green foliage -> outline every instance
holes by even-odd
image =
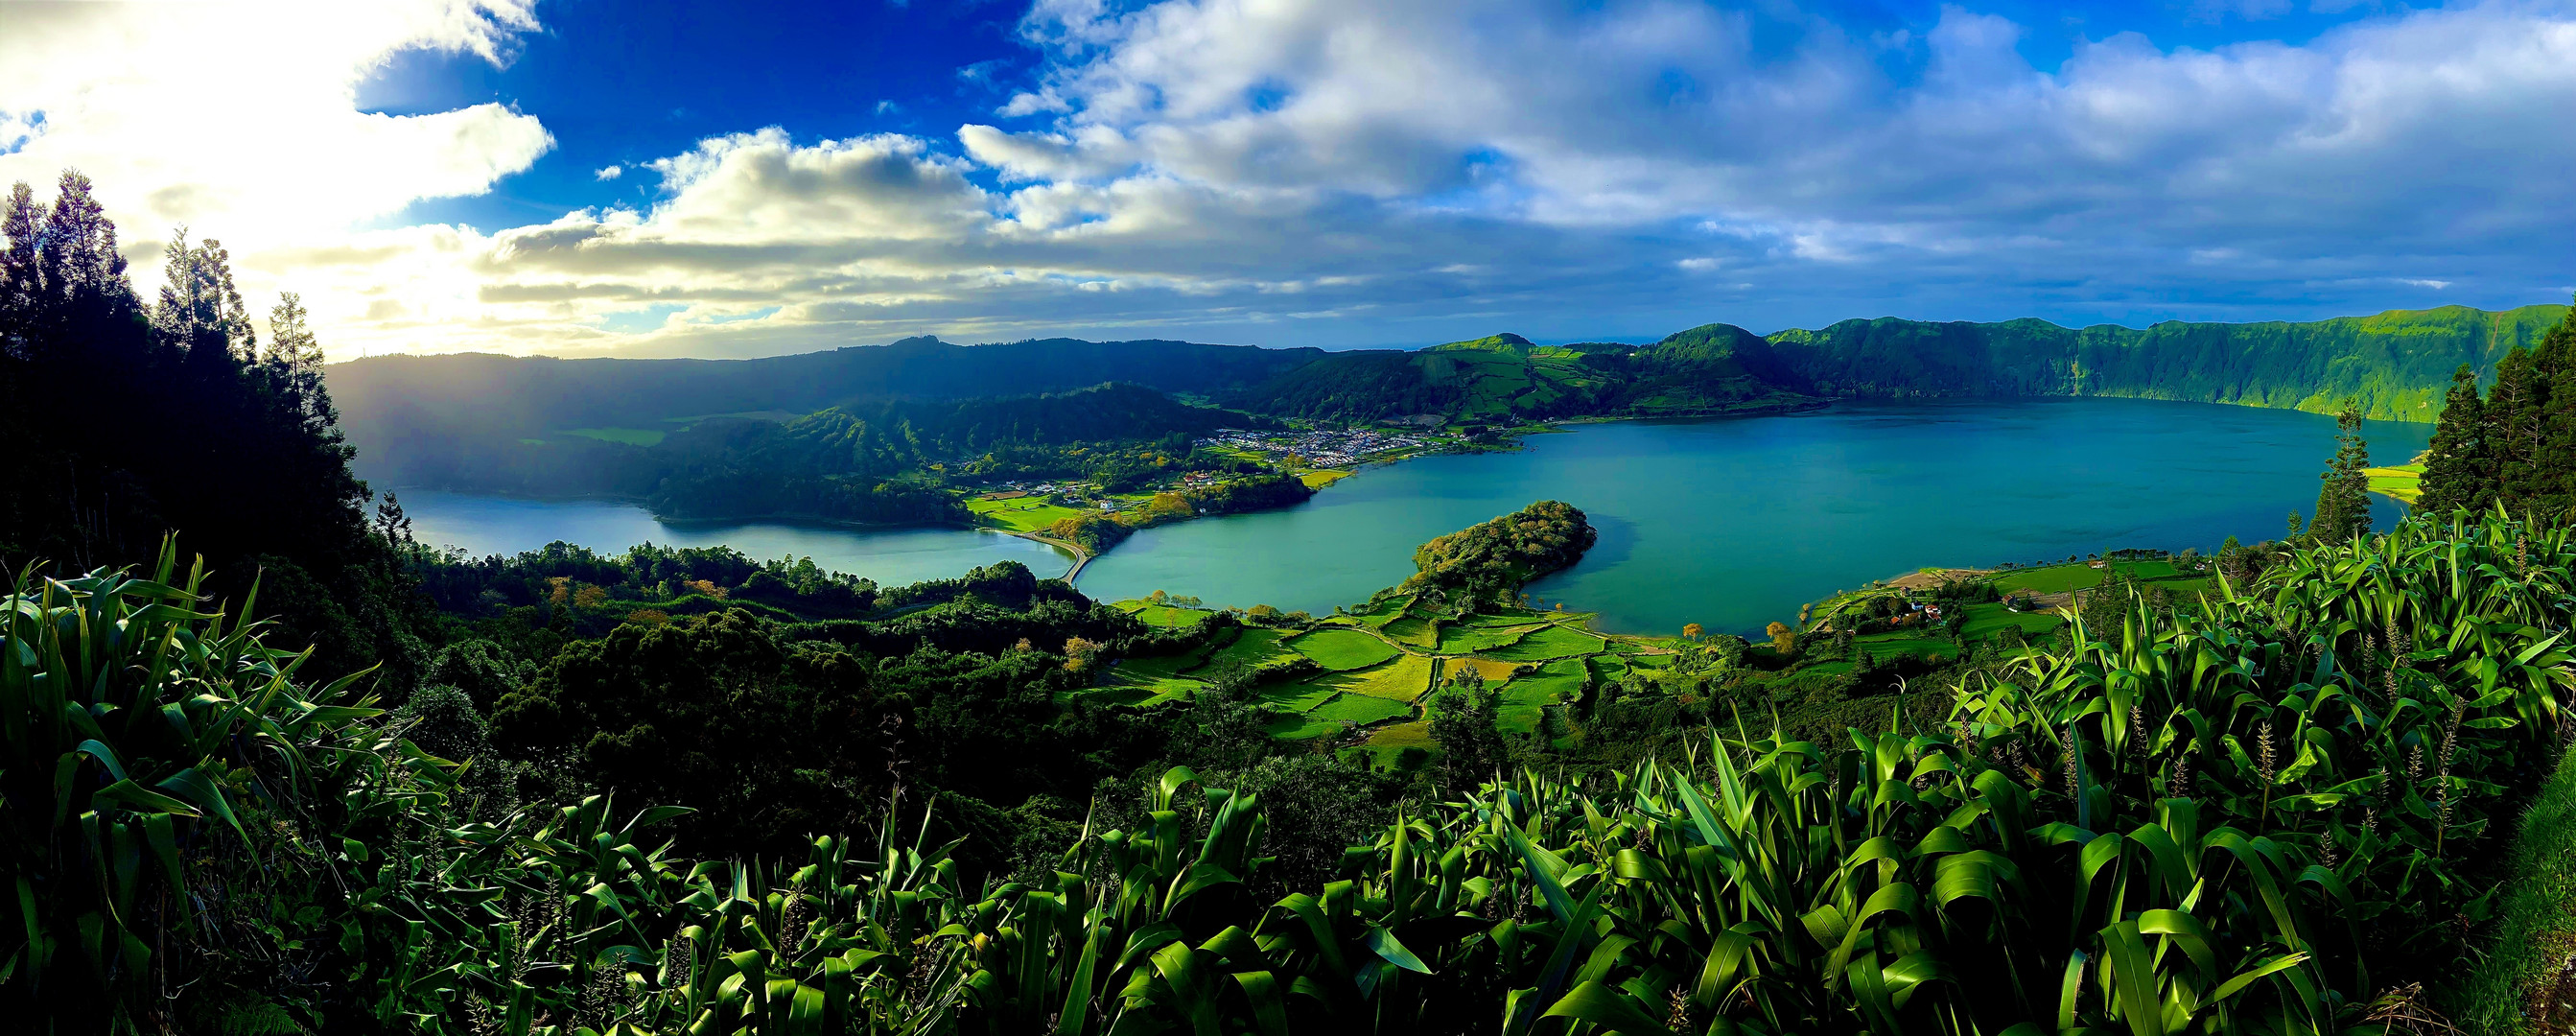
[[[1414,560],[1418,570],[1398,588],[1406,593],[1441,592],[1468,601],[1485,601],[1510,595],[1535,578],[1576,563],[1598,538],[1582,511],[1559,501],[1539,501],[1516,513],[1434,539],[1417,550]]]
[[[1700,764],[1639,766],[1604,786],[1524,774],[1410,813],[1343,858],[1340,882],[1290,892],[1267,907],[1201,896],[1248,881],[1231,846],[1250,797],[1218,791],[1150,831],[1113,831],[1068,853],[1066,873],[1091,873],[1117,853],[1092,900],[1153,905],[1187,891],[1197,908],[1099,920],[998,960],[1046,959],[1068,980],[966,1005],[968,1027],[1081,1002],[1093,1011],[1056,1031],[1346,1031],[1895,1032],[2341,1033],[2393,1009],[2378,991],[2444,975],[2462,959],[2459,919],[2486,917],[2495,880],[2479,859],[2496,817],[2511,816],[2522,775],[2556,758],[2565,653],[2542,626],[2564,621],[2568,539],[2494,522],[2456,534],[2419,520],[2382,539],[2310,546],[2201,616],[2156,612],[2135,598],[2120,626],[1960,686],[1948,724],[1816,742],[1722,734]],[[1192,811],[1208,826],[1189,879],[1164,832],[1188,829]],[[1008,893],[979,914],[988,932],[1031,932]],[[1459,687],[1433,722],[1475,709],[1476,689]],[[2526,580],[2505,567],[2525,540],[2540,560]],[[1460,742],[1492,725],[1453,723]]]
[[[2348,401],[2338,417],[2337,451],[2321,478],[2323,482],[2308,532],[2312,535],[2326,539],[2341,540],[2369,534],[2371,524],[2367,469],[2370,465],[2366,445],[2361,435],[2363,417],[2356,403]]]

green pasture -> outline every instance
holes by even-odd
[[[1961,637],[1972,640],[1983,639],[2000,634],[2004,629],[2017,627],[2027,636],[2047,633],[2063,623],[2052,611],[2016,613],[1999,602],[1966,605],[1967,621],[1962,628]]]
[[[1015,532],[1044,532],[1062,519],[1076,517],[1086,512],[1049,503],[1042,498],[1033,496],[1002,500],[969,499],[965,502],[968,509],[983,523]]]
[[[1308,711],[1306,715],[1314,719],[1351,722],[1366,725],[1411,714],[1413,708],[1407,703],[1363,694],[1345,693]]]
[[[1235,639],[1210,655],[1202,670],[1212,672],[1229,664],[1256,669],[1273,662],[1287,660],[1296,656],[1296,652],[1282,643],[1288,633],[1279,630],[1263,628],[1244,628]]]
[[[1341,729],[1342,723],[1305,715],[1289,715],[1276,718],[1264,726],[1265,732],[1275,738],[1291,741],[1308,740],[1333,733]]]
[[[1586,660],[1578,658],[1552,661],[1544,664],[1538,673],[1515,678],[1503,687],[1502,701],[1508,704],[1535,706],[1571,701],[1579,696],[1586,674]]]
[[[1603,638],[1560,623],[1524,635],[1514,643],[1491,652],[1494,657],[1518,661],[1536,661],[1600,653],[1607,647]]]
[[[1417,656],[1404,656],[1369,669],[1313,677],[1307,682],[1314,686],[1331,688],[1353,694],[1410,703],[1429,688],[1432,666],[1430,660]]]
[[[1381,638],[1356,629],[1326,627],[1303,634],[1288,642],[1289,647],[1330,670],[1345,671],[1364,669],[1394,659],[1400,652]]]
[[[1129,612],[1148,625],[1160,628],[1179,628],[1194,625],[1214,613],[1204,609],[1182,608],[1164,605],[1155,605],[1138,600],[1116,602],[1113,606]]]
[[[1493,651],[1516,643],[1526,635],[1544,628],[1549,624],[1541,622],[1525,622],[1517,625],[1503,626],[1464,624],[1446,626],[1439,631],[1438,643],[1434,650],[1443,654],[1461,654]]]
[[[1408,614],[1385,623],[1379,627],[1381,632],[1390,638],[1404,644],[1429,649],[1436,647],[1437,633],[1432,621]]]

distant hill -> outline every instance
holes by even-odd
[[[1434,412],[1463,420],[1707,414],[1835,398],[2109,396],[2229,403],[2329,411],[2355,396],[2372,418],[2431,421],[2453,369],[2466,362],[2486,376],[2513,345],[2532,345],[2568,312],[2565,305],[2534,305],[2497,313],[2458,306],[2302,323],[2161,323],[2142,330],[2107,324],[2074,330],[2034,318],[1995,323],[1856,320],[1759,336],[1734,325],[1709,323],[1643,346],[1609,342],[1545,347],[1508,333],[1420,350],[1330,354],[1227,397],[1231,406],[1289,416],[1361,420]]]
[[[1998,323],[1935,323],[1897,319],[1847,320],[1819,330],[1789,330],[1767,336],[1787,389],[1827,396],[2113,396],[2232,403],[2330,412],[2351,396],[2375,419],[2432,421],[2452,371],[2465,362],[2490,379],[2497,361],[2514,345],[2532,346],[2569,311],[2566,305],[2536,305],[2496,312],[2457,306],[2301,323],[2277,322],[2235,324],[2168,322],[2138,330],[2109,324],[2074,330],[2032,318]]]
[[[2143,329],[2105,325],[2074,329],[2031,318],[1997,323],[1854,320],[1761,336],[1729,324],[1705,324],[1647,344],[1599,342],[1544,346],[1512,333],[1406,351],[1329,352],[1165,341],[1097,342],[1051,339],[968,347],[928,339],[756,360],[567,360],[470,355],[377,358],[332,366],[327,373],[362,474],[392,483],[547,494],[651,492],[684,444],[647,456],[654,446],[717,419],[785,422],[831,408],[953,429],[958,441],[931,445],[923,456],[954,456],[979,434],[1014,443],[1066,442],[1062,429],[1153,439],[1205,423],[1199,415],[1157,412],[1132,392],[1189,396],[1252,414],[1356,422],[1429,414],[1475,423],[1592,417],[1685,416],[1814,406],[1833,398],[2116,396],[2327,410],[2354,396],[2373,418],[2432,421],[2452,369],[2466,362],[2488,377],[2509,348],[2536,343],[2569,307],[2542,304],[2494,313],[2460,306],[2300,323],[2162,323]],[[1129,392],[1038,405],[1026,400],[1112,382]],[[884,403],[991,400],[965,409],[884,411]],[[1053,423],[1007,430],[1006,413]]]
[[[1171,393],[1212,396],[1273,377],[1326,355],[1317,349],[1268,349],[1159,340],[1104,342],[1050,339],[965,347],[918,336],[885,345],[749,360],[654,360],[519,358],[480,354],[380,357],[332,365],[326,375],[363,475],[411,485],[411,476],[469,452],[491,456],[508,446],[552,444],[556,453],[594,453],[600,445],[644,445],[710,415],[758,415],[779,418],[873,402],[1033,396],[1118,381]],[[527,459],[523,467],[533,475],[608,461],[603,457]],[[578,429],[593,430],[594,443],[565,436]]]
[[[1512,333],[1412,350],[1335,353],[1224,398],[1231,406],[1284,416],[1361,421],[1417,414],[1439,414],[1466,422],[1604,416],[1704,414],[1764,405],[1795,405],[1809,400],[1765,377],[1782,373],[1760,338],[1732,327],[1721,333],[1702,328],[1645,348],[1613,342],[1544,347]]]

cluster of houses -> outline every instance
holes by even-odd
[[[1267,432],[1239,429],[1221,429],[1213,436],[1198,440],[1194,445],[1252,452],[1276,463],[1294,456],[1315,467],[1339,468],[1359,464],[1373,455],[1430,445],[1429,440],[1419,435],[1362,428],[1287,432]]]

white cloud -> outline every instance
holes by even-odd
[[[613,164],[594,170],[594,179],[600,181],[607,181],[619,178],[624,172],[624,168],[620,165]]]
[[[527,168],[553,141],[537,118],[494,103],[404,117],[357,110],[356,86],[397,52],[424,47],[506,62],[516,33],[535,27],[528,0],[373,0],[369,3],[101,4],[12,5],[0,41],[0,97],[22,112],[42,112],[42,130],[0,156],[0,182],[22,179],[47,188],[60,170],[74,167],[92,177],[131,250],[141,251],[182,223],[225,240],[235,253],[308,248],[340,238],[350,226],[391,214],[418,200],[478,194],[502,176]],[[243,277],[255,295],[275,288],[280,270],[244,266]],[[157,262],[136,270],[147,286],[157,277]]]
[[[795,125],[721,134],[661,159],[598,170],[654,172],[663,192],[648,208],[591,210],[490,233],[441,225],[346,232],[418,198],[481,192],[548,146],[535,116],[487,106],[404,119],[355,112],[349,84],[392,49],[433,45],[504,58],[511,34],[534,25],[525,8],[425,3],[296,43],[247,41],[266,61],[214,89],[243,120],[161,109],[195,48],[122,14],[41,46],[0,43],[0,97],[47,120],[0,172],[35,179],[77,163],[99,178],[130,238],[184,218],[222,236],[263,277],[305,289],[335,347],[736,355],[801,350],[929,331],[966,337],[1135,332],[1292,344],[1422,341],[1506,328],[1541,335],[1645,334],[1718,318],[1765,329],[1871,312],[1950,318],[2284,317],[2376,308],[2399,285],[2483,305],[2555,300],[2566,262],[2557,231],[2576,220],[2576,142],[2559,125],[2576,104],[2576,16],[2563,4],[2493,3],[2368,15],[2305,42],[2176,49],[2131,33],[2079,40],[2062,65],[2035,68],[2022,53],[2036,28],[1953,4],[1927,24],[1863,35],[1794,8],[1634,0],[1562,5],[1531,0],[1037,2],[1021,26],[1042,62],[1026,89],[950,138],[892,134],[800,141]],[[9,57],[128,45],[137,56],[102,72],[53,58],[43,89]],[[2277,2],[2230,4],[2229,18],[2276,13]],[[984,62],[959,75],[989,83],[1005,65]]]

